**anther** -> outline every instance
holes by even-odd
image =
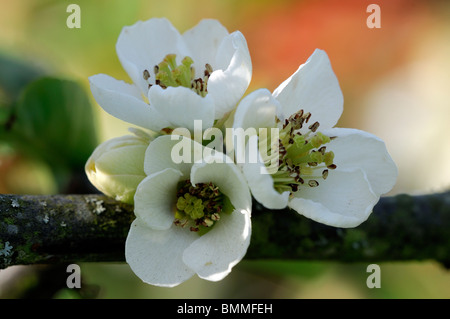
[[[308,122],[311,117],[311,113],[307,112],[309,113],[304,114],[303,118],[305,119],[306,123],[308,123]]]
[[[316,131],[318,128],[320,124],[318,123],[320,122],[317,122],[313,123],[313,124],[309,126],[309,128],[312,132],[316,132]]]
[[[318,151],[323,155],[325,155],[326,150],[326,146],[324,146],[318,149]]]
[[[145,81],[146,79],[146,81],[150,78],[150,74],[148,70],[146,68],[143,72],[143,77]]]
[[[205,65],[205,76],[209,77],[213,72],[213,69],[211,65],[207,63]]]
[[[337,168],[338,167],[334,164],[329,165],[327,167],[328,169],[332,169],[333,170]]]
[[[319,183],[315,180],[310,180],[309,179],[308,184],[310,187],[315,187],[319,186]]]
[[[326,168],[322,173],[322,178],[325,180],[328,176],[328,172],[329,172]]]

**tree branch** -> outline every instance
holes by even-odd
[[[450,192],[418,196],[402,195],[381,198],[367,221],[358,227],[351,229],[336,228],[316,223],[290,210],[269,211],[254,201],[252,215],[252,236],[251,243],[245,258],[252,259],[283,259],[372,262],[389,261],[421,260],[430,259],[438,261],[450,267]],[[86,261],[124,261],[124,243],[131,223],[135,218],[132,207],[102,195],[64,195],[42,196],[20,195],[0,195],[0,269],[19,264],[42,264],[68,263]]]

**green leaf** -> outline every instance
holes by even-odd
[[[0,100],[11,102],[15,101],[24,87],[32,81],[43,75],[44,71],[33,65],[19,59],[10,57],[0,52]],[[6,103],[0,103],[1,104],[8,104]]]
[[[23,92],[13,109],[13,120],[9,122],[10,127],[7,135],[17,150],[46,162],[55,170],[61,170],[68,169],[73,172],[81,169],[97,144],[97,137],[95,123],[91,104],[83,88],[76,82],[54,78],[45,77],[30,83]]]

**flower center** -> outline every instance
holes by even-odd
[[[222,213],[226,213],[230,214],[234,208],[227,196],[220,192],[219,188],[212,183],[198,183],[194,187],[188,179],[179,183],[178,185],[174,224],[183,228],[188,226],[190,231],[197,232],[202,235],[209,231],[220,219]]]
[[[160,64],[154,66],[155,84],[161,86],[162,88],[183,86],[191,89],[199,95],[205,97],[207,93],[207,82],[213,70],[210,64],[205,64],[204,77],[195,78],[195,70],[193,66],[193,60],[187,56],[182,60],[180,65],[177,65],[175,54],[168,54]],[[143,72],[143,76],[144,80],[149,81],[150,73],[146,68]],[[149,89],[152,85],[149,82]]]
[[[272,174],[275,189],[279,192],[289,191],[291,194],[297,192],[301,186],[315,187],[319,186],[318,180],[327,178],[329,171],[337,167],[333,162],[335,154],[331,151],[326,151],[326,144],[336,137],[327,136],[317,131],[320,124],[316,122],[308,126],[309,131],[303,134],[299,131],[310,119],[311,113],[305,113],[301,110],[285,120],[280,129],[279,136],[279,164],[278,171]],[[277,117],[275,122],[279,123],[280,121]]]

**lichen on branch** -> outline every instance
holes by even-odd
[[[435,260],[450,267],[450,191],[430,195],[414,196],[404,194],[391,197],[382,197],[367,221],[355,228],[348,229],[331,227],[317,223],[287,209],[269,211],[254,201],[252,213],[252,238],[245,259],[285,259],[360,262],[398,261],[419,260]],[[93,262],[108,261],[124,261],[124,246],[130,224],[135,218],[132,206],[121,203],[102,195],[53,195],[49,196],[27,195],[0,195],[0,269],[19,264],[50,264],[89,261]]]

